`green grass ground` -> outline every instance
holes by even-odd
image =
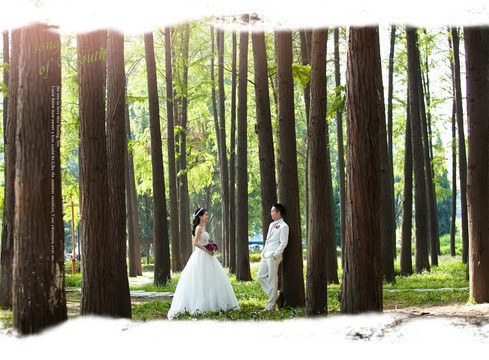
[[[462,262],[460,256],[452,257],[444,255],[439,258],[439,266],[433,268],[420,274],[414,274],[408,277],[397,275],[394,284],[383,284],[383,301],[385,310],[420,306],[437,305],[444,305],[469,302],[469,284],[466,278],[466,267]],[[239,311],[216,312],[195,315],[181,314],[176,319],[250,320],[254,321],[271,320],[279,320],[305,317],[305,311],[303,307],[291,309],[283,309],[273,312],[263,312],[266,300],[265,295],[256,279],[259,262],[254,261],[250,264],[253,281],[248,282],[236,281],[236,277],[228,272],[228,276],[236,294],[240,307]],[[146,321],[156,319],[166,319],[171,303],[171,297],[163,297],[154,300],[148,299],[133,301],[132,309],[133,321]],[[152,283],[140,285],[132,285],[130,290],[140,290],[162,292],[174,292],[181,273],[172,274],[172,280],[162,287],[156,287]],[[340,284],[330,284],[328,288],[328,311],[329,315],[339,314],[340,305],[339,300]],[[81,297],[79,291],[68,291],[67,296],[69,319],[78,316]],[[66,285],[68,290],[81,287],[81,275],[66,275]],[[12,316],[11,310],[0,310],[0,320],[6,328],[11,326]],[[151,272],[145,272],[143,277],[132,278],[131,283],[135,280],[142,280],[151,281]],[[399,259],[395,264],[395,271],[399,275]],[[339,279],[342,275],[342,269],[339,267]],[[304,262],[304,275],[307,266]]]
[[[462,262],[460,256],[452,258],[448,256],[440,256],[438,267],[433,267],[431,271],[406,277],[398,275],[394,284],[384,284],[383,293],[384,309],[391,309],[427,305],[436,305],[465,302],[469,301],[468,281],[465,277],[466,266]],[[179,315],[177,319],[200,319],[239,320],[278,320],[305,316],[305,308],[283,309],[279,311],[263,313],[266,297],[257,281],[246,282],[236,281],[235,276],[227,273],[234,289],[241,309],[237,311],[201,314],[192,316],[187,314]],[[138,320],[144,320],[165,318],[171,304],[171,299],[166,300],[155,300],[133,306],[133,319]],[[339,300],[340,284],[330,284],[328,288],[328,310],[330,315],[339,313],[340,305]],[[131,288],[132,290],[163,291],[174,292],[180,274],[174,274],[172,281],[163,287],[156,287],[151,284]],[[256,273],[258,269],[258,262],[251,262],[251,269],[252,278],[256,280]],[[395,270],[399,274],[399,259],[395,264]],[[340,268],[338,277],[342,277],[342,269]],[[306,268],[306,264],[304,264],[304,275]]]

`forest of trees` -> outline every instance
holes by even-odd
[[[470,294],[475,302],[489,302],[489,255],[483,249],[489,245],[488,197],[489,115],[489,31],[483,27],[416,28],[408,26],[329,28],[250,32],[246,25],[253,20],[249,15],[229,20],[235,31],[210,18],[138,34],[125,34],[111,29],[77,34],[59,34],[56,29],[40,23],[3,32],[2,133],[3,170],[1,175],[2,233],[1,240],[0,307],[12,308],[14,327],[24,334],[34,333],[67,319],[64,277],[64,254],[73,251],[73,234],[81,257],[82,289],[81,313],[131,318],[128,276],[140,276],[142,256],[154,261],[154,285],[164,284],[183,269],[192,251],[190,219],[195,208],[205,207],[210,213],[209,232],[222,251],[221,262],[241,281],[251,281],[248,238],[267,231],[271,204],[284,203],[290,235],[280,272],[281,290],[288,307],[305,307],[308,317],[327,313],[327,284],[341,282],[341,312],[382,311],[382,283],[395,281],[394,260],[399,255],[402,275],[420,273],[438,264],[441,235],[450,234],[450,255],[460,254],[470,276]],[[455,238],[460,236],[462,247],[457,249]],[[343,278],[338,278],[338,266],[343,268]]]

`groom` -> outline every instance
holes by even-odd
[[[282,259],[282,254],[288,242],[289,230],[288,225],[284,222],[283,217],[285,213],[285,207],[281,204],[277,203],[272,206],[271,211],[271,216],[274,221],[270,224],[264,248],[261,254],[261,260],[257,276],[263,290],[268,296],[268,300],[265,307],[265,311],[274,310],[278,297],[278,267]],[[278,303],[279,308],[282,304]]]

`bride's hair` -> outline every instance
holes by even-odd
[[[204,208],[200,208],[196,210],[193,215],[193,224],[192,235],[195,236],[195,231],[196,227],[200,224],[200,220],[199,216],[202,216],[207,210]]]

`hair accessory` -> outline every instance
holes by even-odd
[[[198,215],[203,209],[204,208],[199,208],[193,215],[193,219],[195,219]]]

